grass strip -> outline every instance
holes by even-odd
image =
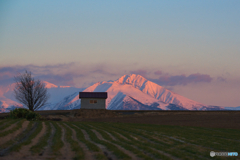
[[[194,144],[190,144],[183,142],[178,142],[178,141],[173,139],[174,143],[171,147],[166,147],[164,151],[170,153],[175,156],[180,156],[180,157],[184,154],[189,156],[192,157],[197,157],[196,159],[203,156],[206,158],[210,157],[209,156],[209,149],[207,149],[202,146],[198,146]],[[168,137],[164,136],[156,138],[156,142],[158,143],[160,138],[168,139]],[[153,133],[151,138],[148,139],[152,140],[153,136],[154,138],[155,136]],[[144,135],[148,136],[148,134],[144,133]],[[193,156],[195,155],[200,155],[198,156]],[[191,154],[193,155],[190,155]]]
[[[22,146],[30,144],[32,142],[32,138],[33,140],[41,131],[43,127],[42,122],[34,122],[38,124],[35,125],[37,125],[35,129],[33,124],[33,126],[30,131],[29,134],[30,134],[26,139],[26,140],[20,143],[19,143],[12,148],[11,151],[18,151],[20,150]],[[32,129],[32,134],[31,132]]]
[[[53,141],[52,150],[54,154],[59,154],[59,150],[64,146],[64,144],[61,138],[62,134],[62,131],[60,127],[58,127],[60,126],[56,124],[59,122],[54,122],[52,123],[55,129],[56,129],[55,132],[54,136],[53,137]]]
[[[3,129],[1,128],[10,122],[14,120],[10,119],[3,119],[5,120],[0,120],[0,129]]]
[[[8,118],[2,118],[4,119],[0,119],[0,125],[3,121],[4,122],[8,120],[10,119]]]
[[[25,122],[23,121],[27,121],[25,119],[21,119],[20,122],[17,123],[15,127],[11,129],[4,132],[2,132],[0,133],[0,137],[2,137],[7,136],[7,135],[16,131],[21,128],[23,123]]]
[[[77,141],[75,141],[72,137],[73,133],[71,129],[70,130],[69,126],[65,126],[68,124],[64,123],[66,125],[62,125],[66,131],[65,138],[70,145],[73,152],[74,150],[75,154],[74,160],[80,160],[84,159],[85,156],[83,150],[79,145]]]
[[[29,132],[32,126],[32,123],[34,122],[30,122],[25,130],[13,139],[10,140],[0,146],[0,149],[4,149],[9,148],[15,144],[16,144],[23,139],[24,139],[25,135]],[[23,119],[23,121],[27,121],[25,120]],[[22,126],[19,127],[19,128],[20,129]]]
[[[8,123],[1,127],[0,128],[1,131],[0,132],[5,129],[11,126],[12,124],[13,126],[16,122],[16,124],[20,122],[19,120],[11,120],[13,121],[9,121]]]
[[[30,152],[31,151],[34,153],[40,153],[44,148],[44,147],[48,145],[48,140],[51,134],[51,129],[50,124],[49,122],[45,122],[46,127],[46,131],[43,137],[41,137],[38,143],[30,148]]]
[[[239,138],[235,136],[237,131],[233,130],[229,130],[229,132],[232,131],[232,135],[228,133],[228,134],[225,134],[225,130],[219,129],[212,129],[197,127],[191,127],[169,126],[165,126],[155,127],[154,131],[148,127],[144,126],[144,130],[148,132],[152,130],[151,134],[154,134],[160,137],[166,135],[185,141],[184,145],[180,145],[177,150],[182,150],[191,153],[201,155],[205,157],[209,157],[209,150],[221,151],[232,150],[238,150],[238,148],[240,148]],[[138,127],[143,129],[142,126]],[[230,136],[226,138],[226,135]],[[211,135],[213,134],[214,136]],[[234,138],[236,139],[231,139]]]
[[[209,151],[208,154],[203,154],[207,152],[203,152],[201,151],[205,149],[203,148],[200,150],[198,150],[194,151],[198,154],[192,153],[194,152],[189,152],[189,150],[183,149],[182,146],[185,146],[185,143],[177,141],[177,140],[172,139],[172,141],[176,141],[174,143],[174,145],[165,147],[166,146],[159,145],[155,143],[150,143],[146,141],[145,142],[146,143],[153,148],[160,150],[161,150],[176,157],[178,157],[186,159],[191,159],[193,158],[198,159],[202,159],[199,155],[203,156],[207,158],[209,158]],[[128,131],[128,132],[136,134],[135,136],[140,135],[136,138],[141,138],[141,136],[145,136],[145,138],[150,139],[155,142],[159,143],[159,141],[155,139],[155,141],[150,137],[152,136],[147,136],[138,131],[128,128],[124,128],[124,131]],[[164,138],[166,138],[165,136]],[[142,141],[144,142],[144,140]]]
[[[143,150],[145,153],[146,151],[156,158],[159,159],[163,159],[167,160],[172,159],[167,156],[158,152],[153,149],[149,148],[149,146],[148,144],[144,144],[142,139],[137,140],[128,135],[123,135],[129,140],[126,140],[114,132],[111,132],[114,130],[110,129],[107,129],[107,126],[103,127],[105,131],[110,133],[116,137],[121,141],[119,142],[115,141],[115,143],[119,143],[118,144],[123,146],[126,150],[128,148],[130,150],[140,157],[144,159],[151,159],[153,158],[145,154],[143,154]],[[102,131],[101,130],[102,135],[106,137],[105,138],[111,139],[111,137]],[[119,132],[117,133],[121,134],[123,133]],[[98,127],[100,126],[98,125],[97,125]],[[133,147],[134,146],[136,147]]]
[[[113,142],[111,143],[117,144],[122,147],[129,151],[130,151],[137,155],[137,156],[146,160],[153,160],[153,158],[150,158],[152,157],[145,155],[147,154],[143,154],[143,152],[131,146],[131,145],[135,145],[135,144],[131,142],[133,141],[128,141],[123,138],[115,133],[108,130],[109,131],[102,131],[105,129],[99,129],[95,128],[97,132],[98,131],[101,134],[103,138],[107,140]],[[115,141],[117,140],[112,140],[112,139],[106,132],[110,133],[113,136],[119,140]]]
[[[94,132],[89,129],[90,128],[83,125],[81,125],[81,129],[82,128],[86,131],[90,138],[90,139],[96,143],[101,144],[107,147],[107,149],[111,151],[116,155],[118,159],[122,159],[127,160],[132,158],[130,157],[122,151],[120,150],[114,145],[108,142],[98,139],[98,138]]]
[[[150,134],[155,135],[152,137],[158,136],[159,139],[164,137],[165,138],[169,138],[176,142],[182,140],[182,142],[178,142],[179,144],[174,147],[170,148],[167,149],[167,152],[177,156],[178,154],[181,158],[181,155],[185,154],[185,156],[189,159],[193,158],[198,159],[205,159],[209,158],[209,150],[213,150],[207,146],[205,146],[200,143],[189,143],[189,139],[182,136],[181,137],[179,133],[183,132],[182,133],[184,135],[191,133],[191,127],[188,127],[190,130],[186,131],[182,131],[185,130],[178,126],[163,126],[163,129],[160,125],[158,126],[156,125],[155,129],[150,129]],[[170,132],[168,131],[171,129],[173,129],[173,133],[169,134],[163,133],[166,131]],[[194,136],[196,138],[200,135],[196,134],[194,134],[190,136]],[[144,133],[149,132],[149,129],[145,129]],[[206,138],[205,141],[208,141],[208,138]]]
[[[92,143],[89,141],[85,139],[84,135],[81,130],[80,128],[76,127],[77,126],[70,124],[72,123],[67,123],[68,125],[76,131],[76,133],[78,140],[85,144],[88,148],[89,150],[95,152],[99,152],[100,150],[100,148],[93,143]]]
[[[85,137],[80,128],[76,126],[71,124],[72,123],[66,122],[68,125],[76,131],[76,133],[78,140],[85,144],[89,150],[94,152],[98,152],[99,153],[95,153],[95,158],[98,160],[107,160],[107,157],[103,154],[98,146],[91,142],[85,139]]]
[[[108,160],[108,158],[102,153],[97,153],[96,155],[95,153],[95,158],[98,160]]]
[[[183,140],[187,142],[187,143],[191,143],[196,145],[200,145],[205,148],[219,150],[219,151],[230,150],[236,150],[240,148],[239,137],[239,132],[238,130],[230,129],[212,129],[200,127],[196,127],[176,126],[164,126],[156,125],[155,129],[149,125],[150,126],[143,125],[141,126],[136,126],[144,130],[157,132],[161,134],[163,134],[177,138],[185,139]]]
[[[13,140],[11,140],[1,146],[2,148],[3,146],[3,150],[1,151],[1,155],[3,155],[10,151],[16,151],[18,149],[18,145],[23,142],[28,138],[30,132],[33,125],[33,122],[30,122],[27,127],[24,131],[25,132],[23,132]]]
[[[156,151],[155,149],[159,150],[174,156],[177,157],[187,159],[191,156],[197,158],[195,155],[187,153],[186,151],[182,151],[180,150],[173,152],[170,150],[167,149],[170,148],[175,147],[174,145],[170,146],[169,147],[168,143],[166,147],[161,141],[161,143],[157,143],[157,141],[149,141],[149,139],[148,138],[152,136],[150,135],[147,137],[142,138],[141,136],[137,135],[138,132],[133,127],[130,129],[126,127],[126,125],[123,126],[122,124],[114,124],[114,126],[111,122],[111,124],[105,124],[104,123],[105,127],[110,127],[109,130],[114,130],[125,137],[131,141],[132,141],[133,145],[140,149],[149,153],[153,155],[154,157],[162,159],[172,159],[167,156]],[[99,127],[99,123],[94,125],[98,125]]]

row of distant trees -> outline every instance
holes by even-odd
[[[32,72],[25,71],[25,73],[19,75],[14,77],[16,84],[15,88],[14,89],[14,94],[15,98],[27,108],[32,111],[38,110],[40,108],[44,106],[47,102],[50,96],[47,92],[47,88],[46,88],[44,83],[38,79],[34,79],[31,73]]]

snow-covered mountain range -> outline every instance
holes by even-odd
[[[240,110],[240,106],[236,107],[224,107],[225,109],[230,110]]]
[[[50,103],[42,108],[40,110],[65,110],[76,109],[80,108],[81,104],[79,97],[79,92],[83,91],[90,92],[108,92],[108,97],[106,101],[106,105],[107,109],[112,110],[223,110],[224,107],[206,105],[189,99],[175,93],[146,79],[139,75],[132,74],[128,75],[124,75],[115,81],[107,81],[99,82],[85,89],[83,88],[77,88],[66,86],[57,86],[48,82],[44,82],[51,96]],[[15,107],[20,107],[21,105],[14,100],[13,93],[13,88],[14,84],[5,88],[5,90],[0,88],[0,112],[5,112]]]
[[[50,94],[50,98],[48,102],[49,103],[40,109],[43,110],[52,110],[58,103],[61,100],[73,93],[82,91],[86,88],[78,88],[67,86],[58,86],[48,82],[44,81],[43,82],[45,83],[45,87],[48,88],[48,93]],[[14,97],[14,88],[15,84],[13,82],[13,84],[6,86],[0,86],[0,113],[3,112],[8,112],[13,109],[19,107],[23,107],[22,104],[18,103],[18,102]]]

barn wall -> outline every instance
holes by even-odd
[[[81,109],[106,109],[105,106],[105,99],[97,98],[81,98]],[[97,103],[93,104],[90,104],[90,100],[97,100]]]

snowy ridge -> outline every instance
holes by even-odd
[[[8,112],[13,109],[16,108],[23,107],[22,104],[18,103],[14,98],[13,91],[15,84],[14,82],[13,84],[6,86],[1,86],[0,89],[0,113],[4,112]]]
[[[139,75],[132,74],[130,75],[125,75],[117,80],[116,82],[123,84],[127,84],[131,85],[136,88],[137,88],[143,92],[163,102],[168,103],[179,105],[184,107],[190,110],[198,110],[207,105],[202,104],[186,98],[175,93],[166,89],[161,86],[157,85],[157,84],[150,81]]]
[[[43,82],[48,90],[49,95],[50,93],[50,98],[47,104],[40,109],[41,110],[50,110],[57,109],[59,105],[58,103],[62,102],[65,97],[69,95],[77,92],[77,93],[84,90],[86,88],[78,88],[67,86],[58,86],[48,82],[44,81]],[[4,112],[8,112],[13,109],[16,108],[23,107],[23,105],[19,103],[18,102],[14,97],[14,93],[13,92],[15,85],[15,83],[12,84],[7,86],[0,86],[0,113]],[[75,104],[74,99],[71,99],[74,101],[69,101],[69,103],[68,105],[66,104],[63,106],[67,105],[68,107],[62,108],[65,109],[71,109],[75,107],[76,106],[80,107],[79,104]]]
[[[124,102],[126,102],[127,97],[131,97],[135,99],[141,103],[145,105],[149,105],[150,107],[153,103],[157,103],[161,106],[165,106],[166,104],[157,99],[146,94],[137,88],[136,88],[130,84],[126,83],[121,83],[117,80],[118,81],[110,82],[105,82],[107,81],[99,82],[97,83],[84,90],[86,92],[108,92],[108,97],[106,101],[107,110],[108,109],[114,109],[116,105],[119,106],[121,100]],[[119,103],[119,104],[116,104],[116,100]]]
[[[44,83],[46,88],[57,88],[58,86],[46,81],[43,81],[43,83]]]
[[[64,110],[79,109],[81,105],[79,98],[79,92],[83,91],[86,92],[108,92],[108,97],[106,100],[106,108],[110,110],[220,110],[224,109],[223,107],[213,106],[209,106],[189,99],[175,93],[146,79],[139,75],[131,74],[129,75],[125,75],[121,77],[115,81],[105,81],[96,83],[89,87],[85,89],[81,88],[77,88],[66,86],[57,86],[51,83],[45,81],[46,86],[51,96],[50,103],[40,109],[43,110]],[[14,99],[12,95],[13,88],[12,86],[4,89],[0,89],[0,113],[6,111],[6,108],[11,108],[11,106],[20,106]]]
[[[225,109],[230,110],[240,110],[240,106],[236,107],[224,107]]]
[[[79,98],[77,99],[76,97],[79,97],[79,92],[76,92],[71,95],[66,97],[58,103],[51,109],[54,110],[66,110],[79,109],[80,107],[80,103]]]
[[[125,75],[121,77],[115,81],[105,81],[96,83],[89,87],[84,90],[84,92],[108,92],[108,97],[106,101],[106,108],[110,110],[214,110],[225,109],[217,106],[208,106],[203,104],[189,99],[179,95],[160,86],[150,81],[139,75],[131,74],[129,75]],[[65,107],[73,103],[81,105],[77,93],[76,96],[71,95],[68,97],[66,97],[66,102],[63,103]],[[58,109],[62,109],[63,105],[58,104]],[[71,101],[67,99],[72,99]],[[69,108],[73,108],[73,106]]]

